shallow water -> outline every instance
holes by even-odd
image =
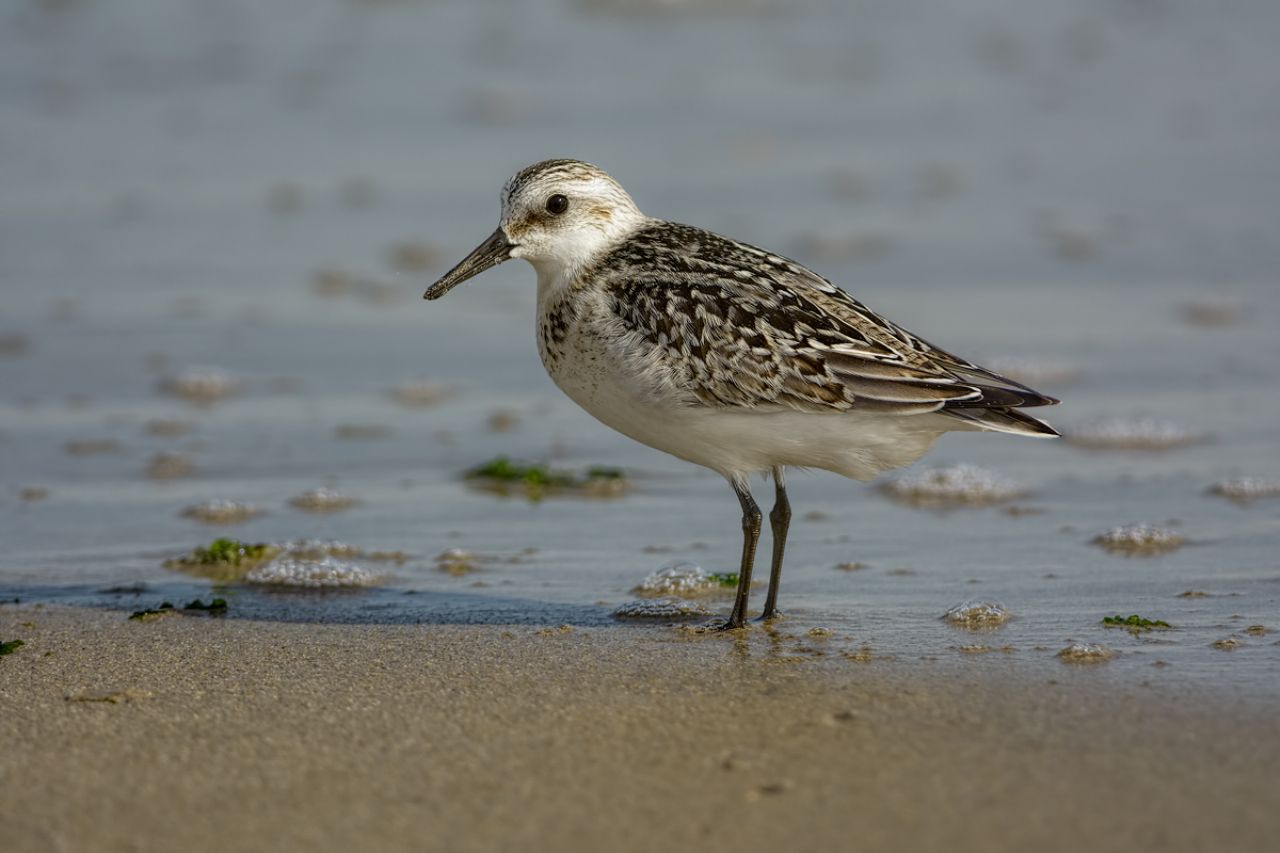
[[[611,170],[650,213],[706,226],[797,256],[905,326],[959,353],[1057,372],[1041,389],[1066,401],[1050,417],[1062,430],[1149,417],[1206,439],[1165,450],[1109,450],[1000,436],[948,435],[922,465],[977,464],[1026,487],[1031,495],[995,506],[940,510],[896,504],[880,491],[824,474],[790,476],[795,515],[782,600],[787,634],[828,627],[826,647],[989,667],[1026,665],[1069,678],[1054,654],[1073,642],[1105,643],[1120,654],[1089,673],[1280,695],[1280,633],[1247,634],[1253,624],[1280,631],[1280,498],[1240,504],[1206,492],[1216,482],[1245,475],[1280,480],[1280,239],[1280,159],[1280,7],[1242,0],[1211,10],[1191,1],[934,5],[804,3],[725,13],[725,4],[599,3],[133,3],[26,3],[0,20],[0,151],[6,171],[0,218],[0,597],[142,606],[208,591],[161,563],[224,532],[252,542],[326,538],[415,555],[375,590],[308,593],[230,587],[231,616],[313,620],[613,624],[612,612],[652,570],[686,560],[714,573],[737,570],[738,505],[721,480],[610,433],[561,397],[542,372],[532,338],[533,273],[512,263],[428,305],[421,290],[494,227],[500,183],[520,165],[547,156],[582,156]],[[619,465],[633,477],[631,493],[613,500],[502,498],[465,485],[460,473],[499,454],[575,469]],[[1162,556],[1123,558],[1090,543],[1110,527],[1141,523],[1175,527],[1188,544]],[[966,599],[1000,601],[1014,618],[990,635],[948,626],[942,613]],[[187,506],[224,498],[265,510],[241,525],[213,527],[180,514]],[[210,369],[236,380],[226,396],[205,406],[173,393],[173,379]],[[323,486],[359,501],[340,512],[307,513],[289,501]],[[1174,629],[1135,636],[1099,625],[1105,614],[1164,618]],[[434,557],[452,547],[482,555],[471,573],[441,572]],[[147,468],[159,452],[183,453],[190,475],[155,478]],[[418,381],[453,390],[438,400],[393,394]],[[154,420],[190,422],[185,434],[147,428]],[[965,655],[972,645],[1014,648],[1006,655]],[[144,593],[101,592],[142,582]]]

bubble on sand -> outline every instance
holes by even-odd
[[[14,357],[22,355],[29,349],[30,343],[28,336],[18,333],[6,333],[0,335],[0,357]]]
[[[436,557],[437,569],[454,576],[460,576],[468,574],[476,569],[479,558],[475,553],[462,548],[449,548]]]
[[[995,647],[982,644],[968,644],[952,647],[963,654],[972,655],[979,655],[1000,652],[998,653],[1010,654],[1014,652],[1015,648],[1010,645]]]
[[[399,404],[409,407],[426,407],[436,405],[449,397],[452,393],[452,389],[442,384],[426,381],[413,381],[394,387],[389,393],[392,399]]]
[[[292,498],[289,502],[295,507],[309,512],[322,513],[329,513],[344,510],[358,503],[357,499],[348,495],[323,487],[319,487]]]
[[[952,607],[944,613],[942,619],[952,625],[969,630],[989,630],[1001,626],[1012,618],[1012,614],[1000,602],[989,600],[967,600]]]
[[[1182,318],[1188,325],[1209,328],[1232,326],[1241,322],[1245,315],[1245,306],[1236,299],[1202,299],[1184,303],[1181,307]]]
[[[298,212],[303,204],[303,191],[298,185],[290,183],[280,183],[271,187],[267,192],[265,202],[267,209],[272,213],[278,215],[286,215]]]
[[[334,433],[337,438],[347,440],[380,440],[389,437],[392,432],[389,427],[378,424],[340,424],[335,427]]]
[[[146,471],[148,477],[154,479],[173,479],[189,476],[193,473],[194,467],[190,459],[185,454],[169,451],[156,453],[149,462]]]
[[[710,615],[710,611],[701,603],[672,598],[658,598],[654,599],[644,599],[627,602],[614,609],[612,615],[619,619],[652,619],[700,617]]]
[[[336,540],[323,540],[299,539],[279,546],[283,557],[301,560],[318,560],[330,557],[345,560],[362,559],[371,561],[404,563],[410,556],[402,551],[371,551]]]
[[[1057,653],[1057,657],[1065,663],[1080,664],[1090,664],[1103,663],[1115,657],[1115,651],[1106,646],[1101,644],[1081,642],[1076,642],[1064,648]]]
[[[186,421],[174,419],[154,419],[146,423],[146,430],[148,434],[160,437],[174,437],[183,435],[191,431],[191,424]]]
[[[317,296],[326,297],[333,297],[345,295],[354,288],[354,277],[344,270],[334,269],[321,269],[313,273],[311,279],[311,289]]]
[[[982,506],[1006,501],[1026,494],[1025,489],[1018,484],[992,471],[968,464],[928,469],[911,473],[887,482],[882,488],[891,498],[911,505],[928,507],[949,506]]]
[[[1179,549],[1185,542],[1185,538],[1174,530],[1154,525],[1136,524],[1115,527],[1095,537],[1092,542],[1110,552],[1130,556],[1152,556],[1166,553]]]
[[[487,425],[490,430],[494,432],[507,432],[519,426],[521,419],[520,413],[514,410],[508,409],[500,409],[491,413],[487,419]]]
[[[377,201],[377,187],[374,181],[366,176],[352,176],[342,180],[338,187],[338,197],[341,204],[349,208],[366,208],[371,206]]]
[[[389,264],[394,268],[402,272],[420,272],[442,263],[445,259],[445,254],[440,248],[428,243],[407,241],[392,245],[387,251]]]
[[[253,569],[244,577],[247,582],[265,585],[304,588],[354,588],[371,586],[379,583],[383,576],[348,561],[329,556],[313,560],[285,556]]]
[[[1087,424],[1065,433],[1064,438],[1069,443],[1083,448],[1105,450],[1136,450],[1161,451],[1179,448],[1202,442],[1208,437],[1204,434],[1168,421],[1146,418],[1132,419],[1110,419]]]
[[[75,456],[83,456],[116,453],[122,449],[119,443],[113,439],[83,439],[68,441],[65,446],[66,453]]]
[[[240,523],[261,514],[261,510],[250,505],[230,500],[218,499],[198,504],[190,505],[182,510],[181,515],[208,524],[231,524]]]
[[[1265,480],[1253,477],[1244,477],[1235,479],[1222,481],[1211,486],[1208,491],[1211,494],[1223,497],[1238,503],[1246,503],[1263,498],[1280,497],[1280,481],[1272,480]]]
[[[801,236],[797,242],[797,255],[816,258],[829,263],[835,263],[853,260],[876,260],[886,255],[891,251],[893,244],[890,238],[883,234],[858,232],[839,234],[806,234]]]
[[[646,576],[639,585],[632,590],[633,594],[648,597],[662,597],[667,596],[690,597],[701,595],[719,587],[718,581],[696,564],[688,562],[680,562],[659,569]]]
[[[165,393],[179,397],[193,403],[208,404],[218,401],[236,392],[239,387],[239,381],[226,372],[218,368],[192,368],[173,376],[163,379],[160,384],[160,389]]]

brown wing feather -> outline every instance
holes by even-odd
[[[631,342],[665,352],[694,401],[713,406],[782,406],[809,411],[971,412],[961,419],[991,426],[1013,408],[1054,404],[1058,401],[938,348],[880,316],[834,285],[794,261],[691,227],[659,222],[635,235],[589,274],[604,282],[613,312]],[[1010,415],[1015,429],[1041,423],[1031,417]]]

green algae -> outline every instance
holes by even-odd
[[[186,611],[203,611],[207,612],[211,615],[225,615],[228,608],[228,604],[224,598],[213,598],[207,605],[200,599],[195,599],[182,608]]]
[[[1137,614],[1132,614],[1126,617],[1122,615],[1106,616],[1101,620],[1101,624],[1107,627],[1123,628],[1136,636],[1140,633],[1146,632],[1156,629],[1168,629],[1173,627],[1167,621],[1142,617]]]
[[[729,588],[736,588],[739,583],[740,575],[735,572],[731,573],[708,573],[707,578],[719,586]]]
[[[147,608],[133,612],[127,619],[137,621],[149,621],[175,612],[174,606],[171,602],[165,601],[160,604],[157,608]]]
[[[18,639],[0,642],[0,657],[14,653],[19,647],[25,645],[25,641]]]
[[[463,477],[477,487],[503,496],[522,495],[532,501],[555,495],[574,495],[599,498],[619,495],[630,487],[625,472],[617,468],[601,466],[590,467],[581,475],[544,464],[527,464],[514,461],[505,456],[500,456],[464,472]]]
[[[190,554],[166,561],[164,567],[222,582],[239,580],[252,569],[276,557],[281,549],[277,546],[265,543],[245,543],[233,538],[222,537],[214,540],[207,546],[197,546]]]

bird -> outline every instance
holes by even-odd
[[[917,461],[947,431],[985,431],[1049,438],[1060,434],[1023,409],[1057,404],[1058,400],[945,351],[877,314],[836,285],[794,260],[710,231],[645,215],[617,181],[595,165],[572,159],[550,159],[522,168],[503,185],[498,229],[424,292],[424,299],[438,299],[463,282],[509,259],[526,259],[537,273],[537,345],[546,372],[566,395],[602,423],[639,442],[722,475],[735,493],[742,511],[743,544],[733,609],[720,629],[740,629],[746,625],[753,567],[764,519],[748,485],[753,474],[772,478],[776,498],[769,516],[772,535],[771,569],[761,621],[779,617],[777,602],[791,512],[784,475],[787,468],[827,470],[862,482]]]

